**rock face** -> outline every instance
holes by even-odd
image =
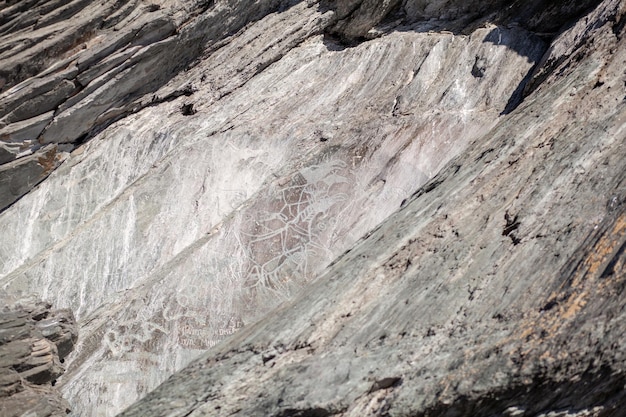
[[[623,41],[625,5],[618,0],[541,2],[379,1],[297,2],[229,0],[206,3],[74,2],[64,6],[48,1],[38,24],[14,17],[2,41],[13,46],[4,72],[2,165],[0,169],[1,202],[0,286],[7,291],[33,293],[76,312],[82,336],[59,385],[76,415],[116,415],[209,348],[213,349],[126,411],[125,415],[393,416],[616,415],[623,406],[623,271],[626,236],[625,188],[626,52]],[[82,36],[80,52],[54,63],[70,46],[66,31],[54,31],[58,15]],[[28,43],[42,26],[55,48]],[[3,16],[25,16],[17,3],[6,7]]]
[[[607,1],[554,42],[545,62],[560,62],[524,103],[473,144],[409,199],[402,209],[390,217],[332,265],[304,293],[209,352],[122,415],[141,415],[350,416],[548,416],[621,416],[626,402],[624,391],[624,291],[626,252],[626,146],[624,4]],[[557,50],[572,50],[570,55],[553,56]],[[539,67],[536,74],[549,72]]]
[[[17,416],[65,416],[69,410],[69,404],[53,386],[57,378],[65,371],[61,364],[73,348],[77,334],[77,330],[72,313],[68,310],[51,310],[50,304],[28,300],[17,300],[3,293],[1,298],[11,306],[3,306],[0,312],[0,415],[4,417]]]
[[[63,160],[72,149],[112,122],[144,107],[191,93],[188,87],[170,91],[162,96],[149,94],[162,86],[200,54],[228,33],[235,32],[255,16],[253,7],[246,13],[241,13],[242,4],[234,1],[224,2],[190,24],[189,20],[206,10],[210,4],[203,0],[181,2],[175,1],[111,0],[93,1],[27,0],[23,1],[3,1],[0,13],[0,58],[4,62],[0,72],[0,165],[3,170],[0,185],[0,211],[12,204],[50,174],[49,164],[19,164],[7,165],[12,161],[31,154],[48,159],[53,148],[55,161]],[[278,2],[265,1],[259,6],[266,12]],[[44,147],[52,143],[65,145],[59,148]],[[207,21],[219,21],[218,25],[206,27]]]

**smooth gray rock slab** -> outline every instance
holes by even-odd
[[[20,118],[7,118],[7,115],[31,100],[37,100],[40,95],[50,95],[50,92],[69,79],[75,77],[79,71],[73,66],[71,66],[64,70],[56,72],[47,77],[35,78],[31,78],[3,92],[0,101],[0,114],[2,114],[2,120],[4,124],[20,122]]]
[[[13,123],[0,129],[0,140],[3,142],[21,146],[28,148],[32,146],[32,144],[36,142],[38,137],[45,127],[54,116],[54,112],[50,112],[44,113],[32,118],[15,123]]]
[[[39,117],[47,112],[55,109],[56,107],[78,91],[76,85],[71,81],[64,79],[54,86],[51,90],[36,96],[20,105],[3,118],[4,123],[11,123]]]

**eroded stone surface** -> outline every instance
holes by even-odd
[[[423,11],[419,2],[241,2],[233,0],[185,7],[177,2],[160,1],[160,8],[136,2],[118,2],[105,27],[78,55],[64,58],[45,73],[7,91],[2,99],[25,105],[38,96],[44,103],[57,103],[56,86],[74,84],[79,90],[59,104],[36,143],[73,143],[86,134],[94,137],[74,151],[50,177],[0,215],[0,286],[13,292],[33,292],[76,311],[83,335],[60,386],[77,415],[115,415],[205,350],[219,344],[212,356],[193,365],[129,412],[139,415],[229,415],[352,415],[454,413],[454,408],[475,409],[494,391],[514,396],[516,386],[530,387],[523,403],[506,403],[511,414],[527,406],[551,379],[541,379],[539,369],[553,370],[570,363],[549,349],[560,344],[555,305],[559,305],[559,280],[576,274],[563,268],[597,246],[575,248],[583,236],[606,245],[619,266],[620,218],[620,214],[623,129],[621,3],[609,0],[558,38],[536,70],[553,32],[590,2],[557,2],[541,9],[538,1],[528,5],[529,25],[514,21],[520,3],[493,2],[489,13],[452,11],[452,2],[433,2]],[[546,316],[545,333],[528,361],[519,341],[534,337],[525,326]],[[586,374],[571,365],[549,376],[561,383],[569,377],[595,384],[602,372]],[[585,298],[574,302],[577,325],[595,315],[593,304]],[[307,286],[306,294],[254,326],[248,326]],[[23,122],[5,119],[5,129],[40,129],[34,118]],[[564,46],[581,33],[598,47]],[[516,109],[528,79],[536,80],[521,108]],[[340,256],[367,232],[372,235],[346,256]],[[600,281],[595,271],[581,289]],[[571,411],[593,410],[593,401]],[[594,343],[579,348],[584,359]],[[15,138],[4,153],[15,155]],[[13,104],[1,108],[14,117]],[[443,174],[421,188],[446,165]],[[610,386],[620,383],[609,371]],[[577,211],[561,212],[561,204]]]
[[[0,126],[23,124],[29,120],[39,122],[28,124],[33,127],[16,135],[1,134],[2,141],[19,142],[21,149],[33,153],[44,144],[55,143],[77,144],[112,122],[159,100],[159,95],[151,95],[208,49],[219,48],[216,43],[269,13],[294,7],[299,2],[272,0],[258,1],[248,5],[234,0],[223,0],[214,4],[201,0],[183,3],[178,1],[112,0],[97,2],[83,0],[65,4],[59,1],[6,3],[0,11],[0,58],[4,63],[0,73]],[[468,34],[487,19],[506,26],[514,23],[531,30],[555,31],[570,18],[591,5],[592,1],[566,2],[547,7],[538,1],[510,6],[502,0],[481,3],[480,8],[470,3],[357,0],[355,1],[310,3],[325,13],[327,18],[309,27],[309,31],[324,31],[351,40],[380,36],[387,29],[400,23],[420,23],[419,30],[464,30]],[[269,56],[267,61],[259,61],[258,72],[278,58],[275,51],[258,49],[248,46],[249,51]],[[26,154],[6,151],[0,154],[0,164]],[[6,198],[2,210],[15,201]],[[385,19],[390,20],[380,28],[374,27]],[[284,34],[288,37],[277,41],[294,39],[293,34]],[[51,120],[43,115],[54,110]],[[42,130],[40,122],[43,117],[46,121]]]
[[[86,323],[73,366],[62,386],[76,408],[93,409],[97,398],[109,414],[145,393],[203,349],[209,348],[291,294],[391,212],[471,140],[489,129],[532,64],[506,47],[482,42],[492,28],[484,28],[467,37],[394,32],[382,42],[336,51],[320,35],[307,41],[248,82],[218,76],[225,70],[214,62],[240,63],[244,75],[258,64],[234,42],[184,76],[197,92],[172,102],[168,109],[151,107],[95,138],[42,186],[41,193],[29,195],[43,211],[59,213],[58,223],[42,222],[38,213],[27,219],[36,240],[20,238],[22,250],[3,262],[10,273],[2,280],[8,288],[29,290],[43,286],[51,299],[69,303]],[[482,79],[469,78],[478,91],[470,97],[458,82],[459,74],[470,73],[476,53],[489,54],[492,71]],[[290,10],[294,28],[308,12],[313,23],[320,18],[316,8]],[[213,102],[200,99],[219,89],[221,79],[234,92]],[[185,103],[194,103],[195,116],[183,116],[178,109]],[[509,86],[492,82],[502,71],[510,74]],[[529,53],[539,59],[543,45],[528,43]],[[64,274],[66,280],[53,286],[47,284],[52,274]],[[257,23],[259,32],[280,17],[272,16]],[[522,43],[526,42],[523,32],[503,32]],[[6,213],[34,204],[32,200],[19,203]],[[94,167],[111,174],[93,177]],[[418,95],[424,85],[432,85],[433,91]],[[123,221],[123,238],[115,231]],[[74,199],[97,194],[96,200]],[[104,317],[94,305],[109,311]],[[438,76],[442,84],[430,84]]]
[[[153,101],[140,99],[146,94],[150,94],[165,84],[207,48],[227,34],[235,32],[248,22],[259,18],[277,6],[278,1],[264,1],[242,13],[243,4],[233,1],[222,1],[209,12],[198,17],[208,6],[205,1],[179,2],[174,1],[152,2],[132,0],[95,2],[82,0],[64,4],[60,2],[42,2],[26,7],[15,4],[3,4],[2,17],[4,31],[0,30],[0,59],[4,60],[0,73],[0,124],[3,128],[0,139],[13,145],[2,144],[1,164],[36,151],[46,144],[78,144],[100,129],[123,116],[135,112]],[[2,193],[0,211],[16,201],[13,194]],[[22,175],[5,166],[2,175]],[[5,148],[19,146],[22,152],[15,152]]]
[[[587,21],[591,28],[599,24],[591,45],[578,48],[524,103],[468,148],[420,190],[402,208],[327,269],[320,278],[294,300],[240,331],[121,415],[224,415],[267,416],[323,415],[360,416],[391,415],[440,416],[543,415],[583,416],[620,415],[626,402],[624,395],[623,300],[626,230],[626,212],[623,204],[626,182],[626,108],[623,67],[626,57],[621,18],[613,22]]]
[[[61,364],[72,349],[77,337],[77,330],[72,313],[68,310],[51,310],[50,304],[27,299],[18,300],[1,291],[0,298],[3,304],[0,314],[0,413],[3,417],[22,416],[44,417],[53,416],[66,416],[70,406],[53,385],[64,370]]]
[[[35,186],[45,179],[50,173],[60,165],[63,160],[67,157],[68,153],[61,150],[55,145],[50,145],[39,149],[33,154],[0,166],[0,204],[7,206],[26,194]],[[20,148],[16,149],[9,144],[2,147],[5,156],[9,158],[17,152],[24,151]]]

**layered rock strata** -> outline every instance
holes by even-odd
[[[72,313],[68,310],[52,310],[50,304],[29,300],[18,300],[2,293],[3,301],[9,303],[0,309],[0,415],[4,417],[30,416],[34,417],[65,416],[70,410],[70,406],[54,386],[57,379],[64,371],[62,364],[72,349],[77,337],[77,330]]]
[[[247,7],[246,13],[241,12],[247,5],[233,1],[223,2],[198,18],[211,4],[203,0],[189,2],[128,0],[87,1],[30,0],[21,2],[5,1],[0,4],[0,160],[0,212],[24,195],[49,175],[68,155],[70,151],[112,122],[145,107],[191,93],[185,86],[162,96],[152,94],[187,66],[205,50],[228,34],[238,30],[250,20],[257,18],[255,7]],[[278,3],[269,1],[260,4],[261,11],[266,13]],[[220,24],[207,27],[207,23],[216,21]],[[29,161],[12,162],[29,156]]]

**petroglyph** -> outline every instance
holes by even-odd
[[[119,357],[127,353],[138,350],[142,346],[153,341],[153,339],[168,333],[164,327],[151,321],[143,322],[138,321],[118,326],[114,329],[108,330],[103,339],[104,344],[113,357]],[[140,349],[143,351],[150,349]]]
[[[154,295],[162,309],[155,315],[140,302],[136,306],[135,317],[146,315],[140,320],[123,320],[105,334],[105,344],[111,356],[120,359],[140,354],[151,355],[151,340],[166,336],[181,349],[200,350],[211,348],[240,329],[261,310],[290,295],[297,288],[310,279],[344,247],[338,237],[346,234],[350,223],[345,221],[367,195],[374,195],[378,201],[401,200],[409,191],[392,186],[382,179],[373,182],[371,163],[387,163],[369,158],[366,149],[351,150],[345,149],[343,153],[336,152],[332,159],[321,154],[314,163],[280,179],[268,187],[263,196],[257,197],[254,204],[237,211],[228,223],[220,227],[212,239],[212,244],[198,254],[196,272],[168,280],[172,285],[169,290]],[[227,191],[230,196],[246,194],[233,189]],[[352,159],[354,152],[361,156],[355,167]],[[241,202],[233,200],[233,205],[238,206]]]
[[[207,349],[214,346],[226,337],[235,333],[243,327],[244,323],[239,317],[231,316],[219,324],[218,328],[214,330],[210,327],[197,327],[190,324],[183,325],[179,333],[179,345],[189,349]]]
[[[266,198],[261,200],[246,212],[242,226],[237,232],[238,240],[244,252],[245,266],[245,285],[248,290],[267,290],[281,297],[288,295],[291,282],[305,281],[310,279],[312,273],[310,263],[314,259],[330,258],[332,254],[329,248],[333,228],[336,224],[336,214],[351,200],[353,176],[346,163],[340,160],[325,161],[304,168],[276,187]]]

